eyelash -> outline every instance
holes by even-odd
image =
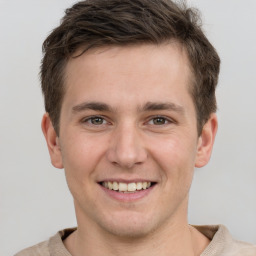
[[[82,119],[82,123],[87,123],[93,126],[98,126],[107,124],[109,122],[107,122],[105,117],[101,116],[92,116],[84,119]],[[94,124],[91,122],[95,119],[102,119],[103,122],[106,122],[102,124]]]
[[[158,126],[163,126],[171,123],[175,123],[173,120],[164,116],[156,115],[158,116],[154,116],[149,119],[149,121],[147,121],[147,123],[152,122],[153,122],[153,123],[149,125]],[[161,119],[165,122],[162,124],[155,124],[154,121],[155,120],[157,119]]]
[[[151,118],[145,123],[154,126],[163,126],[172,123],[176,123],[173,120],[164,116],[156,115],[158,116],[149,117]],[[82,123],[87,123],[92,126],[99,126],[109,124],[109,123],[104,116],[100,116],[96,115],[98,116],[93,116],[86,118],[82,120]],[[96,119],[101,119],[102,121],[102,123],[98,124],[93,124],[93,120],[95,120]],[[162,123],[158,124],[154,123],[155,122],[153,121],[157,119],[159,119],[163,121],[165,123]],[[149,123],[152,122],[154,122],[153,123]]]

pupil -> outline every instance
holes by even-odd
[[[92,119],[92,123],[97,125],[98,124],[102,124],[103,120],[102,118],[97,117]]]
[[[155,118],[153,122],[155,122],[153,123],[157,125],[164,124],[165,123],[165,119],[163,118]]]

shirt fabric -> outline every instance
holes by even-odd
[[[211,240],[211,241],[204,251],[200,256],[256,256],[256,245],[251,245],[251,244],[234,240],[225,226],[221,225],[214,226],[194,226],[195,228]],[[48,240],[23,250],[15,255],[13,256],[72,256],[68,251],[64,245],[63,240],[76,230],[73,228],[71,229],[67,229],[60,231],[55,235]]]

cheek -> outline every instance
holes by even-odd
[[[191,141],[191,139],[186,140],[186,138],[181,138],[177,136],[173,136],[172,138],[164,138],[160,140],[159,139],[152,141],[152,139],[150,145],[154,145],[154,147],[151,147],[151,154],[155,161],[160,165],[161,169],[166,170],[174,171],[176,169],[180,169],[185,171],[187,168],[192,167],[193,169],[196,155],[196,143]]]
[[[154,159],[161,171],[161,178],[167,194],[174,194],[176,198],[184,195],[189,189],[192,181],[194,170],[195,161],[196,153],[196,143],[186,137],[182,138],[178,136],[174,136],[171,138],[167,138],[161,141],[155,141],[154,152],[152,148],[152,155]]]
[[[68,182],[74,182],[83,186],[87,183],[86,180],[94,178],[94,172],[101,158],[104,153],[104,148],[99,146],[99,141],[96,139],[91,140],[88,136],[80,135],[76,135],[72,135],[74,136],[66,137],[64,143],[61,144],[61,148],[63,161],[63,164]]]

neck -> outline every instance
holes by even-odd
[[[121,255],[124,256],[153,256],[157,255],[164,256],[168,255],[183,256],[199,256],[209,243],[210,241],[197,230],[187,224],[176,222],[174,223],[169,223],[162,229],[142,237],[119,237],[102,231],[98,232],[96,228],[91,226],[83,227],[78,225],[78,229],[67,238],[63,243],[73,256],[89,255],[102,256],[108,255],[115,256]]]

